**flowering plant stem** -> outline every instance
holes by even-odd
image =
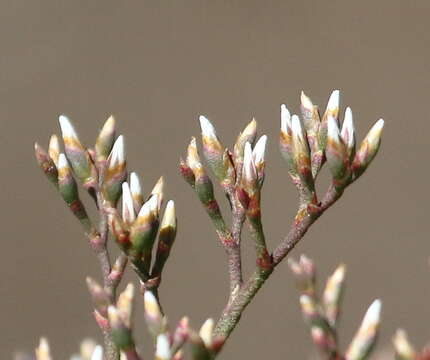
[[[319,207],[311,213],[309,212],[299,221],[294,222],[288,234],[271,255],[273,267],[265,269],[257,266],[253,273],[246,282],[242,284],[224,309],[218,321],[214,330],[214,334],[227,338],[234,329],[239,321],[244,310],[272,273],[274,269],[290,252],[304,236],[307,231],[316,220],[342,195],[331,185]]]

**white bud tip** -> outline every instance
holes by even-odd
[[[243,175],[246,180],[251,180],[255,178],[256,173],[255,164],[254,165],[252,150],[250,142],[246,142],[244,150],[243,174]]]
[[[94,350],[91,357],[91,360],[103,360],[103,349],[101,345],[97,345]]]
[[[159,308],[157,300],[151,291],[145,291],[144,296],[144,301],[145,311],[151,316],[158,315],[159,313]]]
[[[303,136],[303,132],[300,120],[298,116],[297,115],[293,115],[292,118],[292,131],[293,135],[302,137]]]
[[[153,194],[147,202],[149,207],[150,211],[154,213],[158,212],[159,194]]]
[[[63,138],[66,137],[73,138],[77,138],[77,135],[75,130],[68,117],[64,115],[60,115],[59,118],[60,127],[62,132]]]
[[[69,165],[66,157],[64,153],[60,153],[59,155],[58,162],[58,169],[65,168],[69,167]]]
[[[313,104],[309,97],[302,91],[301,92],[301,102],[303,107],[308,110],[313,110]]]
[[[374,124],[373,129],[374,129],[379,132],[382,131],[382,130],[384,126],[384,120],[382,119],[380,119]]]
[[[130,189],[132,194],[142,195],[142,190],[140,182],[138,175],[134,172],[131,172],[130,175]]]
[[[169,200],[167,203],[166,208],[164,213],[163,222],[162,226],[175,226],[176,224],[176,218],[174,202],[173,200]]]
[[[204,343],[208,348],[212,345],[212,336],[214,325],[214,320],[210,318],[203,323],[203,324],[199,332],[199,334]]]
[[[327,110],[333,111],[339,108],[339,97],[340,93],[339,90],[334,90],[330,96],[327,106]]]
[[[354,128],[352,111],[350,107],[347,107],[345,111],[344,119],[342,127],[342,134],[346,131],[350,132],[348,133],[352,133],[354,132]]]
[[[367,311],[364,317],[362,327],[365,328],[371,327],[376,325],[379,324],[381,311],[382,304],[380,299],[376,299],[370,306]]]
[[[110,166],[114,166],[123,163],[125,160],[125,154],[124,139],[123,135],[120,135],[116,140],[111,151],[111,155]]]
[[[336,269],[332,277],[333,281],[334,281],[337,283],[341,282],[344,280],[346,269],[345,265],[342,264]]]
[[[215,129],[211,123],[205,116],[201,115],[200,114],[199,119],[201,128],[203,136],[211,138],[216,138],[216,133]]]
[[[285,104],[282,104],[281,107],[281,130],[284,132],[288,132],[288,129],[291,128],[291,115]]]
[[[267,137],[268,136],[264,135],[260,137],[260,138],[257,142],[252,152],[254,160],[254,163],[257,164],[264,162],[264,158],[266,145],[267,141]]]
[[[339,140],[339,130],[338,125],[336,120],[333,116],[329,114],[328,117],[327,130],[328,138],[329,138],[333,141],[338,142]]]
[[[162,359],[162,360],[171,358],[171,351],[169,341],[166,335],[167,334],[161,334],[157,336],[156,351],[156,358]]]
[[[123,220],[131,222],[135,220],[135,214],[133,205],[133,201],[129,185],[127,182],[123,182],[125,183],[122,183],[122,212]]]

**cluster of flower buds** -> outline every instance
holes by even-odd
[[[151,291],[145,291],[144,295],[145,319],[149,330],[154,339],[156,345],[155,354],[155,359],[160,360],[181,360],[185,357],[183,350],[185,345],[189,344],[192,354],[194,360],[206,360],[213,359],[221,348],[224,342],[224,338],[214,336],[213,331],[215,322],[211,319],[206,320],[198,333],[189,326],[189,321],[187,317],[183,317],[173,331],[170,331],[166,317],[162,313],[156,298]]]
[[[345,266],[341,264],[328,279],[323,293],[320,299],[316,289],[316,273],[315,266],[310,259],[302,255],[299,260],[289,259],[289,266],[296,278],[298,287],[301,293],[300,300],[303,315],[305,320],[309,325],[313,342],[320,351],[326,357],[333,360],[341,358],[348,360],[358,360],[367,359],[373,349],[376,342],[380,323],[381,301],[377,299],[371,304],[364,317],[360,327],[343,356],[341,356],[338,344],[338,320],[340,312],[344,287],[345,271]]]
[[[367,168],[377,153],[380,145],[382,131],[384,123],[382,119],[378,120],[369,132],[356,151],[356,138],[351,109],[347,106],[341,128],[339,117],[339,91],[335,89],[330,96],[324,115],[320,117],[317,106],[312,103],[311,99],[302,92],[301,97],[301,104],[302,122],[296,114],[291,116],[286,106],[281,105],[281,125],[280,146],[281,152],[287,162],[290,174],[294,182],[299,188],[305,201],[310,202],[315,199],[315,179],[326,160],[333,178],[333,186],[340,192],[348,185],[359,177]]]

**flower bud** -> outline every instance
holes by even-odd
[[[64,115],[60,115],[59,120],[63,138],[65,150],[68,159],[77,178],[83,183],[84,187],[89,188],[94,186],[97,179],[97,172],[88,152],[84,146],[82,145],[74,128],[69,119]]]
[[[126,287],[124,291],[119,295],[117,302],[117,309],[120,316],[124,324],[127,328],[131,328],[131,324],[133,308],[134,290],[134,285],[130,282]]]
[[[172,356],[172,352],[171,352],[169,340],[166,334],[160,334],[157,336],[156,345],[155,360],[170,360]]]
[[[154,337],[158,335],[162,331],[163,325],[163,318],[158,302],[156,298],[152,292],[147,290],[144,294],[144,301],[145,319],[147,323],[149,330]]]
[[[164,196],[163,189],[164,191],[164,180],[163,176],[161,176],[155,185],[151,192],[151,195],[149,196],[152,196],[156,194],[158,197],[158,211],[160,211],[162,202],[163,202]]]
[[[345,278],[345,265],[341,264],[335,271],[332,276],[328,278],[325,289],[323,295],[323,301],[325,312],[326,317],[331,326],[335,327],[340,310],[342,297],[344,288]]]
[[[58,185],[59,191],[61,195],[71,211],[78,219],[84,227],[87,232],[91,230],[91,224],[84,206],[79,197],[77,185],[72,173],[65,155],[62,152],[59,156],[58,165]]]
[[[348,106],[345,111],[344,119],[341,132],[341,138],[346,148],[349,162],[353,162],[352,161],[355,155],[355,145],[356,147],[355,131],[352,113],[351,109]]]
[[[156,258],[152,272],[152,277],[159,276],[161,273],[165,263],[168,258],[175,239],[176,233],[176,219],[174,202],[171,199],[167,204],[162,221],[160,226],[156,256]]]
[[[103,347],[101,345],[97,345],[94,349],[91,356],[91,360],[103,360]]]
[[[111,152],[107,160],[107,168],[105,172],[103,184],[103,188],[105,197],[107,201],[111,202],[112,205],[115,206],[118,200],[121,195],[122,186],[122,182],[126,180],[126,163],[125,154],[124,139],[121,134],[116,140],[114,144]]]
[[[353,180],[355,180],[362,175],[367,168],[370,164],[376,155],[380,147],[382,131],[384,126],[384,120],[380,119],[373,126],[370,130],[361,144],[355,156],[352,166],[353,176],[354,176]]]
[[[233,150],[234,158],[234,162],[240,166],[243,161],[245,144],[248,142],[252,145],[256,138],[256,133],[257,123],[255,119],[252,120],[239,135],[234,146],[234,152]]]
[[[291,117],[290,113],[286,106],[283,103],[281,106],[281,121],[280,144],[280,150],[283,157],[286,160],[290,174],[296,174],[297,170],[294,160],[293,151],[292,132],[292,128]]]
[[[398,360],[412,360],[416,359],[416,352],[412,345],[410,343],[407,337],[406,332],[402,329],[398,329],[393,339],[393,341],[395,349],[396,357],[394,357]]]
[[[58,160],[60,152],[60,145],[58,137],[56,134],[53,134],[50,139],[48,148],[48,152],[49,156],[54,162],[57,167],[58,167]]]
[[[35,143],[35,153],[36,159],[40,167],[50,182],[51,182],[56,186],[58,186],[58,172],[57,167],[54,161],[50,157],[46,151],[37,143]]]
[[[132,194],[131,193],[130,188],[127,182],[123,182],[125,183],[122,183],[122,218],[125,224],[130,225],[133,223],[136,218],[135,210],[134,210]]]
[[[251,145],[248,141],[245,145],[244,155],[243,168],[242,173],[241,186],[245,191],[249,197],[253,197],[258,191],[257,182],[257,171],[256,167],[254,163]]]
[[[263,134],[257,142],[252,152],[252,155],[253,161],[255,165],[258,181],[259,187],[261,188],[263,181],[264,183],[265,158],[264,160],[267,140],[267,136]]]
[[[51,357],[49,344],[46,338],[42,337],[38,346],[35,351],[36,355],[36,360],[52,360],[52,357]]]
[[[361,325],[358,331],[354,337],[345,354],[345,360],[357,360],[366,359],[372,350],[376,342],[380,323],[381,301],[378,299],[371,304],[366,313],[364,317]]]
[[[346,179],[349,162],[347,150],[340,136],[338,127],[337,122],[331,115],[328,115],[328,131],[326,151],[325,151],[328,164],[333,177],[337,185],[341,187],[344,186]]]
[[[144,202],[143,196],[143,192],[139,177],[138,176],[135,172],[131,172],[130,175],[130,189],[132,197],[134,208],[137,214],[140,210]]]
[[[327,105],[326,110],[321,121],[318,133],[318,145],[320,150],[324,151],[327,143],[327,127],[328,117],[331,116],[338,122],[339,106],[339,94],[340,94],[339,90],[334,90],[330,96]]]
[[[87,277],[86,280],[87,286],[93,301],[95,309],[99,312],[101,316],[107,317],[107,310],[110,303],[109,299],[107,295],[102,286],[93,279],[91,277]]]
[[[112,149],[113,145],[115,141],[115,119],[113,115],[111,115],[104,124],[98,135],[95,146],[95,158],[97,163],[101,162],[106,161]]]
[[[194,188],[195,184],[195,178],[194,174],[192,170],[186,162],[181,158],[180,159],[180,167],[179,167],[181,175],[182,175],[185,180],[190,186]]]
[[[204,343],[206,347],[206,348],[210,349],[212,347],[213,341],[214,320],[210,318],[205,321],[200,329],[199,334]]]
[[[134,348],[134,342],[132,337],[130,328],[127,327],[124,323],[117,308],[111,304],[108,308],[108,316],[109,322],[111,329],[111,334],[114,341],[117,347],[121,350],[126,351]]]
[[[223,158],[224,148],[219,141],[216,135],[215,129],[208,119],[204,116],[200,116],[199,119],[202,132],[203,153],[211,169],[219,181],[223,181],[226,175],[226,170],[224,166]]]

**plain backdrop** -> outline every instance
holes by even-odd
[[[231,147],[239,131],[255,116],[260,134],[268,134],[267,173],[263,196],[263,218],[269,245],[273,249],[287,231],[296,211],[297,195],[278,150],[279,107],[282,102],[298,113],[300,90],[304,90],[323,110],[332,89],[341,89],[341,107],[351,106],[360,141],[377,119],[384,117],[386,126],[380,154],[364,176],[347,191],[341,200],[319,219],[292,254],[306,253],[318,263],[321,285],[339,262],[347,263],[347,287],[340,336],[344,347],[354,334],[368,305],[377,297],[383,300],[383,323],[379,349],[389,349],[393,333],[398,326],[405,327],[414,343],[422,347],[430,335],[430,269],[427,263],[430,252],[428,222],[430,51],[430,1],[290,1],[198,1],[4,0],[0,2],[0,134],[1,168],[0,357],[7,360],[15,350],[32,350],[42,334],[49,338],[56,359],[65,359],[77,349],[80,339],[89,336],[101,339],[91,315],[91,305],[84,279],[88,274],[100,280],[100,271],[78,224],[35,163],[32,144],[37,140],[46,147],[50,134],[59,132],[57,120],[59,113],[70,115],[84,143],[91,146],[101,125],[112,112],[117,117],[119,133],[125,134],[129,167],[140,174],[148,192],[161,174],[166,178],[166,198],[175,198],[179,220],[178,237],[159,292],[172,325],[185,313],[196,328],[208,317],[218,317],[227,297],[226,258],[208,218],[191,190],[178,173],[178,158],[183,155],[191,135],[199,136],[198,114],[205,114],[213,122],[223,143]],[[245,313],[220,359],[307,359],[314,351],[299,311],[298,294],[286,263],[280,265]],[[137,342],[150,354],[153,342],[143,333],[142,300],[139,296],[136,303]],[[254,265],[252,243],[246,236],[243,242],[247,274]],[[136,282],[135,276],[130,273],[126,279]],[[326,184],[323,177],[320,194]]]

